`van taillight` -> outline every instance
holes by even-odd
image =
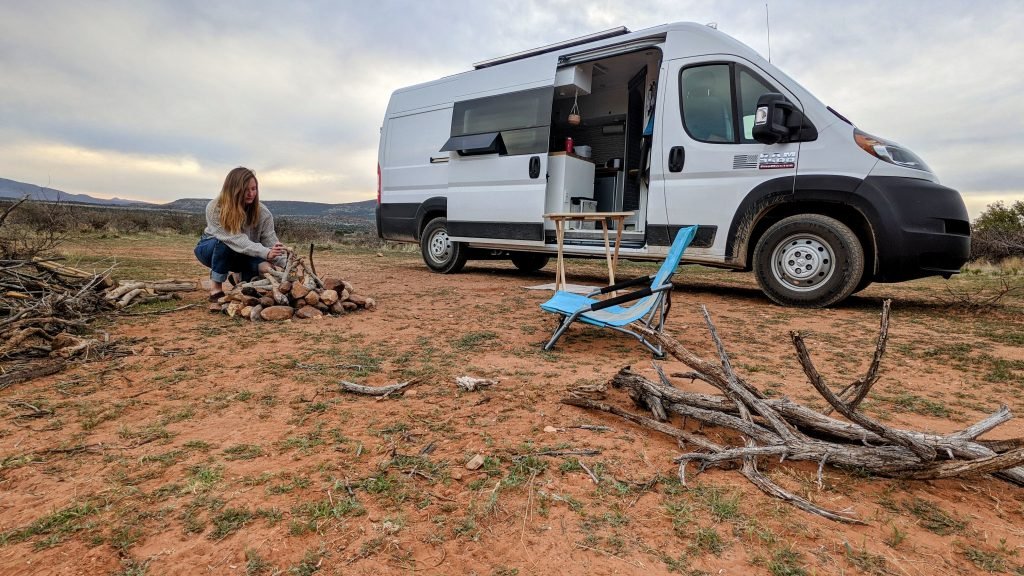
[[[381,203],[381,171],[379,163],[377,169],[377,204],[380,205]]]

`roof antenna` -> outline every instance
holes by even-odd
[[[770,36],[770,32],[769,9],[767,1],[765,4],[766,16],[767,41],[768,43],[768,60],[771,64],[771,53]]]

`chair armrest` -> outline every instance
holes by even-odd
[[[598,302],[590,306],[590,311],[596,311],[623,303],[641,299],[652,294],[653,292],[649,286],[646,286],[639,290]]]
[[[588,294],[588,297],[608,293],[632,286],[648,284],[653,280],[653,276],[649,275],[628,280],[605,287]]]

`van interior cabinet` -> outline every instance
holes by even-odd
[[[548,180],[546,189],[545,208],[546,213],[565,213],[572,212],[572,202],[574,198],[579,199],[593,200],[594,196],[595,176],[595,164],[582,158],[562,152],[555,152],[550,154],[548,162]],[[552,223],[548,221],[547,226],[552,227]]]
[[[608,212],[621,211],[623,207],[624,173],[622,170],[602,169],[597,176],[595,186],[595,195],[594,197],[597,202],[597,211]]]

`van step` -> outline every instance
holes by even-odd
[[[563,241],[563,246],[580,246],[597,247],[604,248],[604,243],[603,235],[600,231],[594,232],[585,232],[583,233],[566,231]],[[621,242],[620,248],[625,248],[638,249],[646,246],[646,241],[645,234],[633,232],[634,233],[624,232]],[[552,245],[558,244],[554,232],[548,232],[545,236],[545,243]],[[614,231],[609,230],[609,240],[613,245],[615,240]]]

